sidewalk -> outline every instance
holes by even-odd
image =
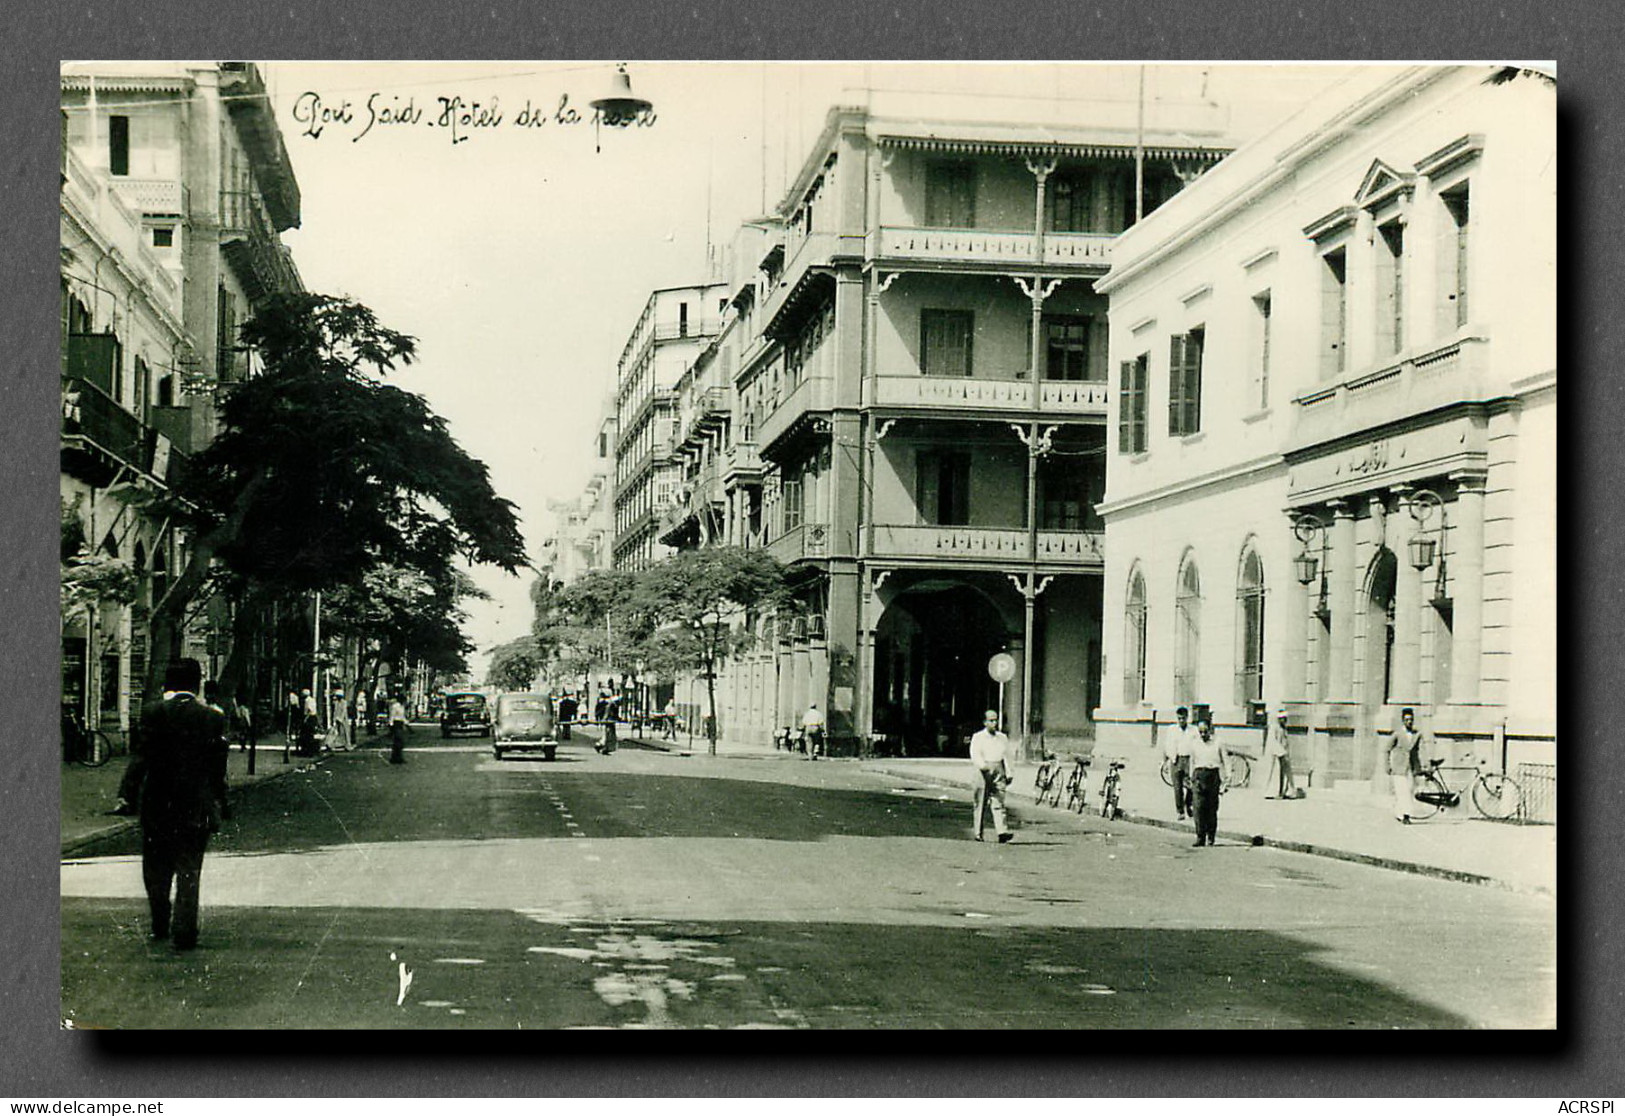
[[[1301,801],[1266,799],[1264,763],[1255,759],[1249,786],[1224,793],[1219,810],[1219,843],[1256,844],[1464,882],[1491,885],[1522,892],[1557,895],[1556,826],[1497,823],[1480,817],[1469,802],[1407,827],[1393,819],[1390,797],[1353,789],[1327,791],[1312,787]],[[1115,757],[1127,759],[1120,794],[1124,822],[1194,833],[1192,822],[1176,820],[1173,792],[1160,778],[1161,753],[1137,749]],[[965,790],[968,803],[973,774],[968,761],[943,759],[863,760],[866,769]],[[1056,810],[1033,802],[1036,764],[1016,763],[1008,796],[1020,812]],[[1105,753],[1096,756],[1089,770],[1087,811],[1098,818]]]
[[[73,763],[60,767],[60,829],[61,857],[93,855],[97,846],[137,826],[136,818],[110,815],[117,802],[117,790],[130,758],[120,755],[99,768],[87,768]],[[241,787],[309,767],[320,759],[290,755],[288,764],[283,762],[283,736],[279,733],[261,739],[256,750],[254,775],[248,773],[249,753],[232,746],[228,760],[228,793],[234,795]],[[387,737],[381,735],[373,739],[387,747]]]

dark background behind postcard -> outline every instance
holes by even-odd
[[[1606,696],[1620,678],[1617,498],[1622,439],[1612,427],[1625,377],[1610,361],[1622,334],[1622,20],[1615,5],[1554,2],[1466,4],[1427,0],[1294,4],[1212,0],[1123,0],[1119,3],[721,3],[465,4],[364,0],[339,5],[144,2],[9,6],[5,21],[0,191],[7,228],[0,386],[0,667],[0,926],[0,1094],[20,1098],[303,1095],[812,1095],[1071,1096],[1380,1095],[1620,1096],[1622,1089],[1621,808],[1625,776]],[[52,596],[56,465],[58,60],[129,57],[239,59],[543,58],[1301,60],[1558,61],[1564,228],[1563,361],[1589,373],[1570,377],[1562,453],[1563,719],[1567,764],[1560,896],[1560,1035],[1077,1033],[919,1036],[906,1033],[534,1035],[254,1034],[95,1036],[58,1030],[56,693],[57,605]]]

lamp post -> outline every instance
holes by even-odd
[[[1327,543],[1325,522],[1312,514],[1302,512],[1293,519],[1293,532],[1303,546],[1293,563],[1298,581],[1306,588],[1315,581],[1318,572],[1320,583],[1317,605],[1313,614],[1324,623],[1329,617],[1330,611],[1327,602],[1327,588],[1325,555]],[[1310,552],[1311,544],[1318,536],[1320,551],[1318,556]]]
[[[626,127],[652,108],[651,102],[633,95],[626,65],[622,63],[618,65],[612,78],[609,90],[603,95],[591,101],[590,105],[594,109],[595,151],[600,150],[599,133],[600,126]]]
[[[1411,494],[1407,505],[1409,513],[1417,525],[1417,533],[1411,537],[1407,544],[1408,557],[1413,567],[1420,573],[1431,567],[1437,554],[1439,567],[1432,604],[1439,606],[1449,602],[1446,592],[1446,567],[1443,545],[1448,522],[1443,500],[1437,493],[1427,489],[1416,489]],[[1438,539],[1428,534],[1429,523],[1435,511],[1439,514]]]

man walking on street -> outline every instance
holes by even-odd
[[[407,716],[402,695],[398,691],[391,696],[389,708],[389,732],[391,743],[390,763],[395,764],[405,763],[403,751],[407,729]]]
[[[1415,776],[1421,772],[1421,746],[1424,736],[1415,726],[1413,709],[1406,707],[1401,712],[1401,726],[1394,733],[1387,757],[1387,768],[1390,776],[1394,805],[1395,818],[1404,824],[1410,824],[1410,805],[1413,800]]]
[[[1193,815],[1196,827],[1196,840],[1193,847],[1213,846],[1216,835],[1219,798],[1223,784],[1223,771],[1227,768],[1229,756],[1216,737],[1210,720],[1204,719],[1200,726],[1190,759],[1193,794]]]
[[[802,728],[803,742],[809,760],[816,760],[823,749],[825,724],[823,715],[814,701],[809,707],[802,720]]]
[[[1007,826],[1005,790],[1010,780],[1008,761],[1010,748],[1008,737],[998,729],[999,717],[995,710],[987,710],[984,716],[984,727],[972,736],[969,749],[970,760],[979,773],[973,791],[974,837],[977,841],[983,840],[985,812],[991,811],[997,839],[1000,843],[1008,842],[1013,837]]]
[[[1173,765],[1172,778],[1177,817],[1182,820],[1192,811],[1192,790],[1190,782],[1191,760],[1194,744],[1200,740],[1199,730],[1189,723],[1189,709],[1181,705],[1176,711],[1177,727],[1172,731],[1170,741],[1166,748],[1167,754],[1171,755]]]
[[[165,695],[143,709],[139,724],[136,762],[140,767],[140,818],[142,833],[142,873],[151,915],[151,936],[156,940],[171,939],[176,950],[189,950],[197,945],[200,875],[209,835],[217,831],[225,811],[227,742],[225,714],[200,699],[202,666],[195,660],[183,659],[170,664],[165,676]]]

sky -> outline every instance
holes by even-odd
[[[426,398],[464,448],[489,466],[496,491],[516,503],[533,562],[554,525],[547,503],[574,498],[588,479],[601,402],[613,385],[615,363],[651,290],[702,281],[714,252],[743,220],[773,209],[834,105],[908,101],[923,115],[963,119],[1133,120],[1142,67],[1122,64],[982,63],[629,63],[634,93],[653,102],[652,123],[594,134],[587,103],[608,90],[615,66],[599,61],[271,63],[264,68],[302,197],[302,227],[283,233],[307,289],[357,298],[386,324],[418,338],[420,361],[393,380]],[[1257,136],[1349,71],[1339,65],[1147,65],[1147,112],[1208,104],[1238,140]],[[529,578],[481,568],[473,576],[491,599],[468,604],[476,678],[491,647],[529,632]]]

